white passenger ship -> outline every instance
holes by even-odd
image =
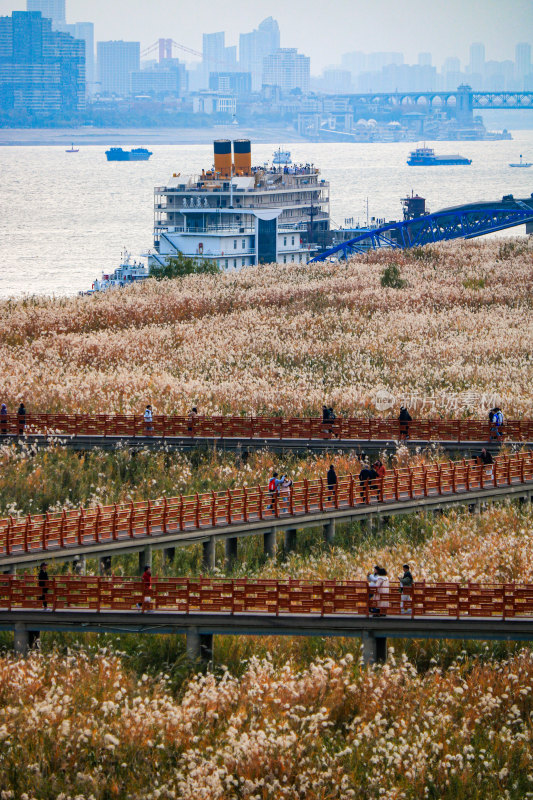
[[[312,164],[252,166],[250,141],[246,139],[234,140],[220,140],[214,141],[214,167],[188,179],[176,173],[166,184],[155,188],[154,250],[147,254],[149,265],[163,265],[167,258],[181,255],[213,261],[224,271],[264,263],[306,263],[318,248],[314,243],[323,231],[329,229],[329,183],[321,178],[319,170]]]

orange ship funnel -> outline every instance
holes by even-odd
[[[238,139],[233,142],[235,174],[249,176],[252,174],[251,167],[251,143],[249,139]]]
[[[230,177],[232,173],[232,165],[231,144],[231,140],[214,140],[214,154],[215,172],[219,173],[221,177]]]

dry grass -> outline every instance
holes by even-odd
[[[283,413],[287,415],[318,413],[324,400],[350,414],[375,413],[376,394],[382,389],[392,393],[396,409],[403,398],[415,412],[427,416],[479,412],[497,396],[508,415],[528,415],[533,397],[530,355],[533,348],[533,328],[531,324],[532,248],[517,240],[508,254],[497,242],[456,243],[393,255],[408,285],[402,289],[381,289],[380,274],[392,257],[382,252],[335,265],[257,267],[222,276],[196,276],[177,281],[148,284],[97,296],[55,300],[39,299],[2,303],[0,319],[1,358],[0,397],[8,401],[11,411],[22,397],[29,410],[140,412],[149,399],[157,412],[184,412],[195,402],[202,413]]]

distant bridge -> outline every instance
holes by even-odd
[[[322,261],[332,257],[345,257],[383,248],[392,249],[402,249],[461,238],[470,239],[524,224],[533,224],[533,195],[525,200],[504,199],[500,202],[476,203],[445,209],[435,213],[385,225],[368,231],[323,252],[312,259],[310,263]]]
[[[533,109],[533,92],[522,91],[518,92],[498,91],[473,91],[471,87],[465,86],[453,91],[383,92],[342,95],[351,106],[376,106],[394,108],[408,106],[416,106],[423,110],[428,108],[450,110],[495,109]]]

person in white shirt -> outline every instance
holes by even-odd
[[[148,436],[153,430],[153,419],[152,408],[149,403],[146,407],[144,414],[145,430]]]
[[[385,616],[389,605],[389,580],[386,569],[375,565],[374,572],[368,575],[368,581],[371,592],[371,612],[377,616]]]

